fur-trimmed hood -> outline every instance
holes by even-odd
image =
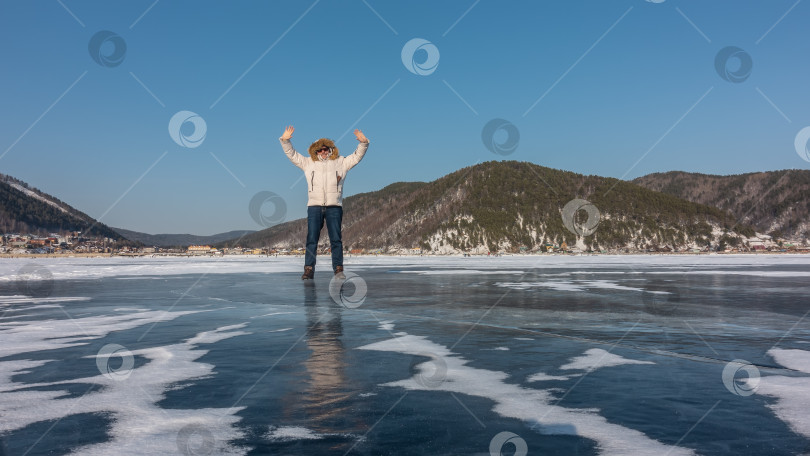
[[[334,142],[327,138],[321,138],[310,145],[308,151],[313,161],[319,161],[317,150],[318,150],[325,146],[331,149],[331,155],[329,156],[329,160],[333,160],[337,159],[339,155],[339,151]]]

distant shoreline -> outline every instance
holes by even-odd
[[[46,259],[65,258],[112,258],[116,257],[127,258],[219,258],[284,258],[304,258],[302,254],[292,255],[245,254],[241,255],[215,255],[175,254],[122,254],[100,253],[50,254],[14,254],[0,253],[0,259],[21,258]],[[587,256],[698,256],[721,255],[749,255],[753,256],[776,255],[803,255],[810,254],[810,251],[778,252],[769,252],[642,252],[626,253],[622,252],[608,253],[569,253],[505,254],[484,255],[480,254],[470,254],[469,258],[526,257],[541,257],[564,256],[574,257]],[[396,257],[415,258],[419,257],[436,258],[464,257],[464,254],[424,254],[420,255],[404,254],[345,254],[344,258],[385,257]]]

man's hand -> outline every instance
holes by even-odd
[[[294,131],[294,127],[290,125],[291,126],[287,126],[284,132],[281,137],[282,140],[289,140],[292,136]]]
[[[368,143],[369,141],[365,135],[358,129],[354,129],[354,133],[358,141],[364,143]]]

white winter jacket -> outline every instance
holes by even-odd
[[[306,157],[296,151],[289,140],[280,140],[283,150],[285,154],[293,164],[304,171],[308,187],[308,206],[342,206],[342,192],[347,172],[361,161],[367,151],[369,143],[359,143],[354,153],[346,157],[338,156],[338,150],[331,140],[323,139],[317,141],[310,146],[310,157]],[[314,150],[324,145],[333,149],[332,153],[328,160],[321,161]]]

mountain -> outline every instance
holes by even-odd
[[[204,236],[187,234],[157,234],[155,235],[128,230],[121,228],[112,228],[116,231],[128,239],[140,242],[147,246],[170,247],[186,247],[190,245],[209,245],[223,242],[229,240],[235,240],[241,237],[256,231],[251,230],[237,230],[208,236]]]
[[[637,178],[631,182],[649,189],[661,192],[694,202],[714,206],[732,213],[738,221],[750,225],[760,232],[795,240],[808,238],[810,234],[810,170],[782,170],[723,176],[682,172],[678,171],[651,174]]]
[[[704,247],[717,244],[743,245],[746,238],[756,234],[750,226],[736,223],[736,217],[721,209],[691,202],[618,179],[583,175],[516,161],[492,162],[465,168],[431,182],[396,183],[374,192],[345,197],[343,227],[344,248],[397,250],[417,247],[437,253],[536,250],[548,243],[558,245],[562,243],[585,250],[621,250],[628,249]],[[301,219],[284,223],[246,236],[238,244],[244,247],[302,248],[306,233],[306,219]],[[585,210],[565,212],[574,214],[567,228],[562,216],[567,204],[576,199],[585,200],[598,210],[599,216],[589,221]],[[581,226],[598,223],[591,234]],[[328,237],[323,233],[320,245],[328,245]],[[236,244],[226,242],[218,246],[231,246]]]
[[[100,236],[114,239],[124,245],[135,245],[140,242],[145,245],[167,247],[175,246],[182,247],[194,244],[212,244],[239,238],[254,231],[238,230],[207,236],[199,236],[187,234],[162,234],[154,235],[118,228],[113,228],[101,223],[84,213],[61,201],[57,198],[32,187],[26,183],[11,176],[0,174],[0,233],[29,233],[43,236],[53,232],[62,233],[79,231],[86,237]]]
[[[28,185],[22,181],[7,175],[0,174],[0,233],[28,233],[40,235],[46,235],[53,232],[60,233],[75,231],[81,231],[83,236],[97,236],[106,237],[119,241],[126,241],[125,237],[112,229],[54,197]]]

